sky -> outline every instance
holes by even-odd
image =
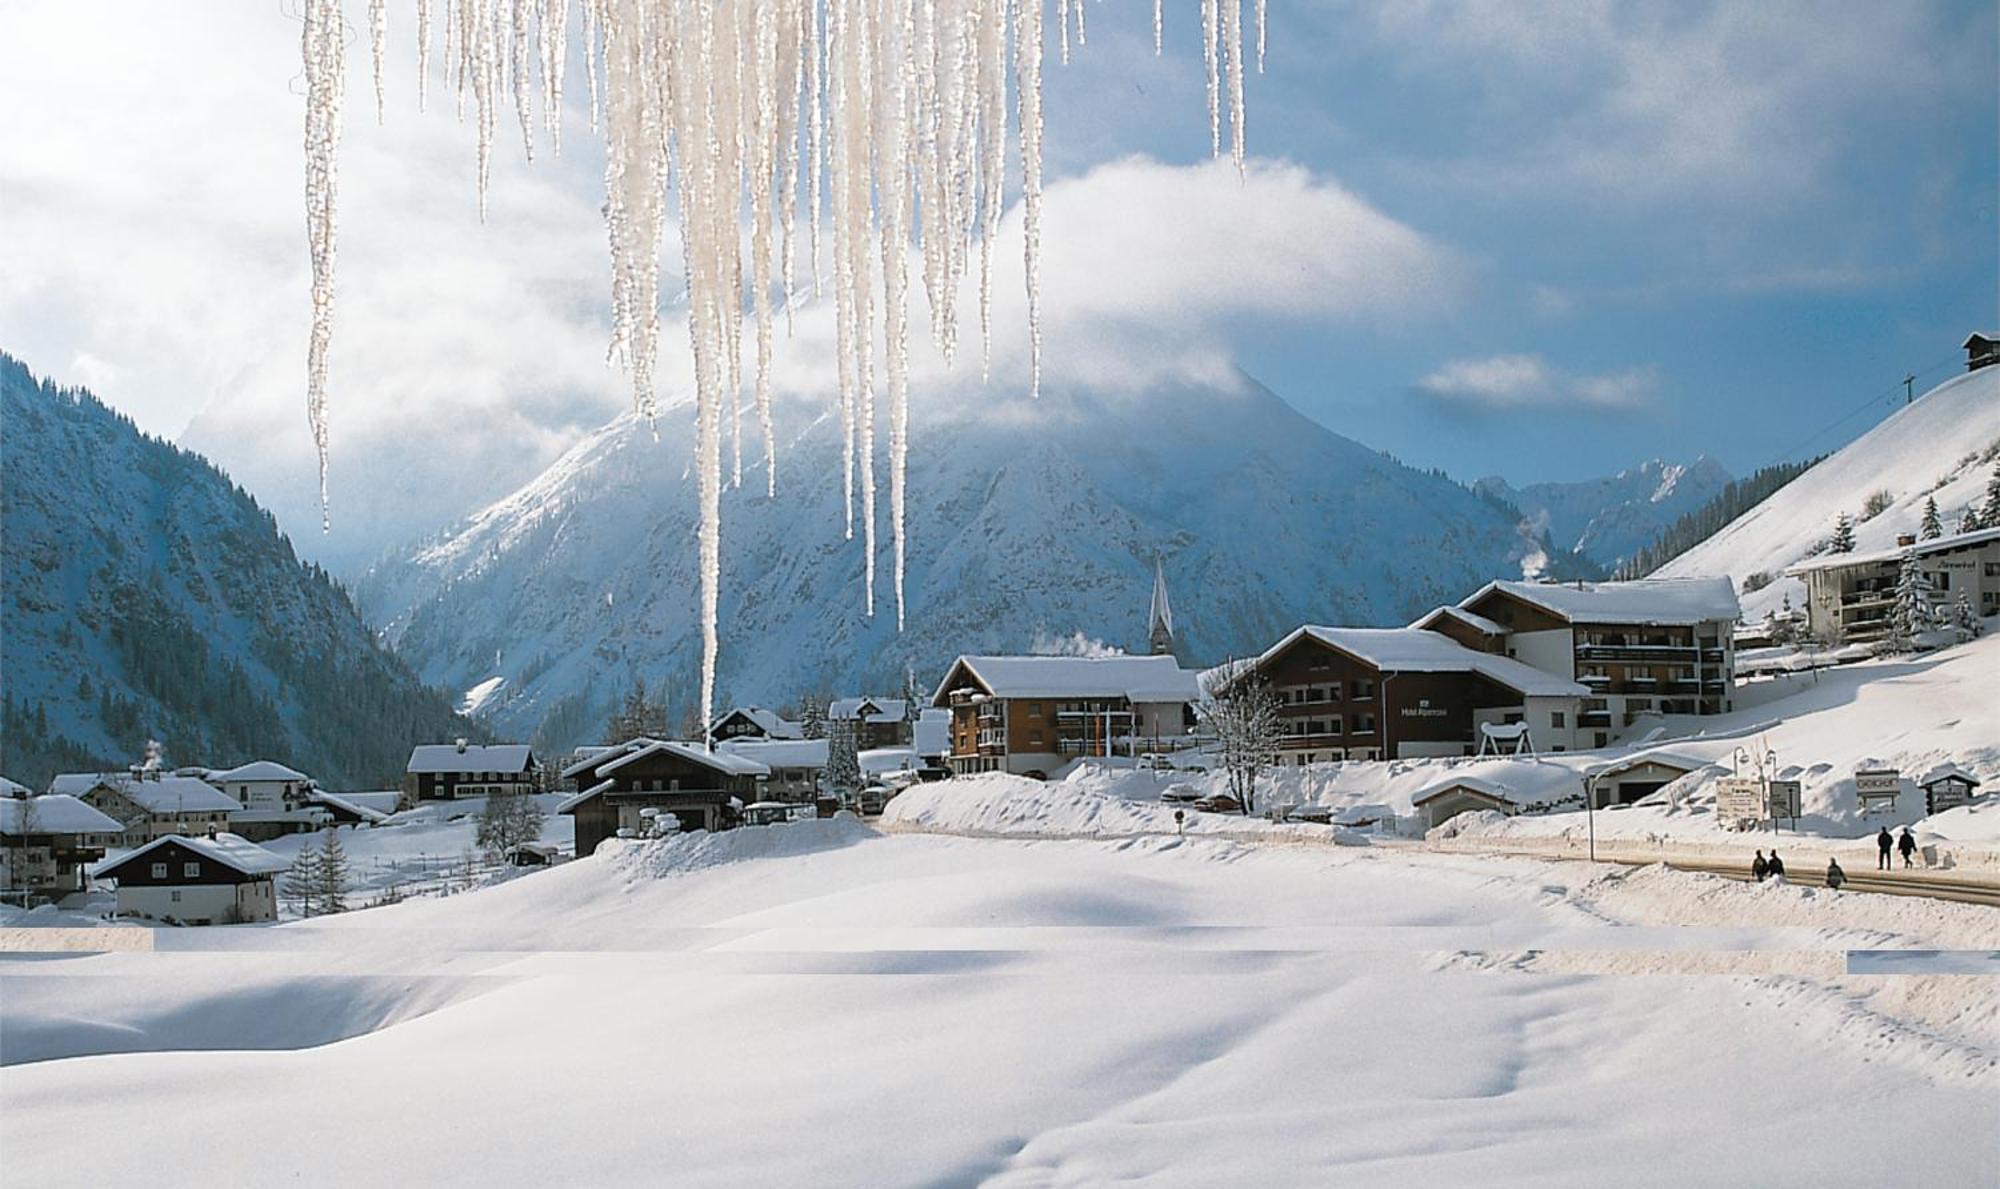
[[[1090,3],[1088,44],[1047,70],[1046,370],[1066,383],[1143,391],[1148,382],[1249,373],[1332,429],[1419,466],[1522,483],[1605,475],[1650,457],[1713,456],[1735,472],[1833,449],[1892,411],[1911,372],[1919,391],[1951,374],[1966,331],[2000,326],[2000,36],[1992,3],[1270,1],[1267,68],[1247,83],[1249,168],[1211,161],[1196,3],[1166,0],[1165,57],[1154,58],[1149,5]],[[89,387],[149,430],[207,453],[274,510],[303,550],[345,568],[505,494],[630,402],[627,380],[604,363],[609,327],[602,150],[590,129],[579,60],[571,62],[560,157],[541,140],[532,165],[504,113],[485,223],[477,215],[472,141],[440,76],[418,112],[412,2],[392,0],[386,115],[378,125],[365,38],[350,41],[340,188],[339,300],[332,360],[335,532],[321,536],[304,397],[308,265],[302,215],[302,93],[295,5],[278,0],[181,6],[29,1],[0,8],[0,348],[60,381]],[[777,359],[781,396],[822,400],[832,371],[831,302],[804,306]],[[998,250],[993,384],[1023,383],[1018,216],[1010,216]],[[665,334],[663,397],[689,372],[684,336]],[[966,379],[920,358],[917,394]]]

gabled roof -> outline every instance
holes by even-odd
[[[1705,578],[1645,579],[1620,582],[1582,583],[1549,583],[1508,580],[1493,580],[1458,605],[1469,608],[1497,590],[1529,603],[1573,624],[1637,624],[1686,625],[1718,620],[1735,621],[1741,613],[1733,582],[1727,577]]]
[[[1414,629],[1429,629],[1430,625],[1440,618],[1451,618],[1488,635],[1498,636],[1507,634],[1507,629],[1492,620],[1469,611],[1460,606],[1442,605],[1425,614],[1408,626]]]
[[[123,832],[123,824],[76,798],[65,793],[28,798],[0,797],[0,834],[19,835],[27,833],[68,835]]]
[[[1710,766],[1711,762],[1667,747],[1655,747],[1587,767],[1583,775],[1592,779],[1614,774],[1648,764],[1653,764],[1679,770],[1684,774]]]
[[[1510,791],[1500,784],[1474,776],[1457,776],[1434,784],[1412,798],[1412,806],[1421,806],[1457,791],[1512,807],[1517,805]]]
[[[475,771],[480,772],[521,773],[527,770],[531,757],[531,748],[525,744],[466,744],[444,743],[417,745],[413,749],[406,771],[413,774],[432,774]]]
[[[767,765],[726,750],[710,750],[697,743],[639,738],[605,750],[572,765],[561,774],[566,778],[590,774],[603,777],[646,756],[665,753],[672,754],[726,775],[756,776],[769,774]]]
[[[760,706],[743,706],[733,708],[717,716],[710,727],[711,734],[730,718],[740,715],[753,723],[771,739],[803,739],[803,729],[801,724],[785,719],[775,711]]]
[[[258,760],[224,771],[211,771],[206,778],[212,782],[289,782],[302,783],[310,779],[301,773],[275,761]]]
[[[1943,780],[1955,778],[1977,788],[1982,783],[1979,778],[1957,763],[1948,761],[1931,768],[1915,782],[1921,787],[1926,786]]]
[[[863,717],[870,722],[895,722],[904,720],[907,712],[907,703],[905,699],[895,698],[876,698],[863,696],[835,699],[829,704],[828,715],[829,720],[844,720]]]
[[[827,765],[829,740],[823,739],[735,739],[717,742],[717,749],[764,765],[769,768],[792,767],[822,768]]]
[[[1124,698],[1136,703],[1191,702],[1200,698],[1196,672],[1182,669],[1172,655],[1087,657],[1067,656],[963,656],[957,659],[932,699],[935,705],[944,705],[946,692],[960,672],[965,672],[996,698]]]
[[[1896,561],[1907,555],[1921,557],[1978,547],[2000,540],[2000,525],[1921,541],[1907,546],[1899,546],[1862,553],[1831,554],[1790,567],[1784,572],[1794,576],[1816,571],[1859,565]]]
[[[47,791],[51,794],[79,796],[102,784],[115,784],[132,779],[129,769],[120,771],[60,773],[54,776]]]
[[[26,786],[0,775],[0,796],[9,797],[24,797],[30,795],[31,791]]]
[[[568,814],[584,802],[615,787],[616,781],[612,779],[606,779],[580,791],[559,803],[554,811],[558,814]]]
[[[1961,349],[1969,348],[1978,342],[1983,342],[2000,344],[2000,330],[1991,332],[1973,332],[1961,345]]]
[[[287,870],[290,864],[286,859],[236,834],[220,833],[212,837],[189,837],[176,834],[164,836],[123,855],[100,862],[90,869],[92,877],[114,877],[118,869],[139,860],[154,850],[172,843],[177,843],[218,863],[248,875],[271,875]]]
[[[164,775],[142,779],[128,774],[116,778],[93,783],[90,788],[106,785],[141,807],[149,814],[160,815],[181,812],[223,812],[238,811],[242,808],[236,800],[204,781],[190,776]]]
[[[1581,697],[1591,692],[1583,685],[1543,671],[1515,659],[1471,649],[1439,633],[1413,628],[1342,628],[1307,625],[1294,630],[1257,659],[1258,669],[1302,637],[1309,637],[1356,658],[1385,673],[1418,672],[1473,672],[1526,696]]]
[[[365,822],[376,823],[387,820],[390,813],[345,795],[315,789],[309,795],[309,801],[326,805],[350,814]]]

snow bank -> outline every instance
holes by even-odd
[[[1049,782],[996,773],[916,785],[891,800],[880,821],[888,831],[924,831],[981,836],[1049,839],[1122,838],[1183,833],[1193,836],[1307,844],[1368,845],[1363,834],[1337,826],[1267,821],[1263,817],[1197,811],[1190,806],[1162,803],[1150,774],[1110,768],[1078,768],[1065,780]]]
[[[716,832],[701,831],[646,841],[607,840],[593,858],[601,858],[626,875],[645,875],[657,878],[689,873],[723,865],[757,860],[794,857],[848,846],[880,836],[851,812],[843,811],[828,819],[814,819]]]

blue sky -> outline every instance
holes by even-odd
[[[1948,374],[1965,331],[2000,324],[2000,66],[1993,3],[1456,3],[1271,0],[1268,71],[1249,80],[1249,176],[1210,166],[1197,4],[1167,0],[1167,57],[1153,58],[1149,5],[1108,0],[1090,3],[1089,45],[1047,72],[1051,368],[1096,384],[1163,364],[1187,372],[1238,364],[1331,428],[1420,466],[1523,482],[1599,475],[1653,456],[1714,455],[1734,471],[1834,448],[1890,411],[1906,370],[1924,387]],[[28,0],[0,11],[0,99],[10,147],[0,158],[0,345],[62,380],[89,385],[149,428],[214,456],[294,529],[317,519],[301,395],[306,317],[296,22],[263,0],[189,8]],[[607,369],[602,163],[572,77],[564,157],[527,166],[503,137],[486,226],[473,214],[470,145],[438,83],[427,116],[413,106],[408,3],[392,3],[390,113],[381,127],[371,118],[365,44],[351,45],[342,180],[341,308],[334,349],[337,539],[299,533],[304,548],[353,560],[505,493],[625,405],[624,383]],[[786,367],[824,373],[824,342],[806,330]],[[1011,306],[999,316],[1002,345],[1021,339]]]

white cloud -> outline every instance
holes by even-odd
[[[1657,388],[1657,375],[1649,366],[1596,374],[1570,374],[1554,368],[1538,355],[1516,354],[1448,362],[1416,381],[1417,391],[1444,403],[1467,408],[1498,411],[1538,408],[1571,408],[1609,412],[1630,411],[1644,406]]]

